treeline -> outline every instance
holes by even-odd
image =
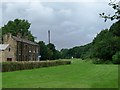
[[[97,63],[111,63],[109,62],[117,64],[118,62],[120,65],[120,21],[117,21],[117,22],[113,24],[110,28],[111,29],[107,29],[103,30],[98,34],[97,35],[93,40],[91,43],[87,44],[88,45],[74,47],[70,49],[62,49],[61,51],[63,58],[72,58],[70,57],[78,58],[82,58],[83,60],[89,58],[93,59],[94,61],[92,62]]]
[[[62,58],[67,58],[65,59],[74,58],[80,58],[84,59],[84,58],[89,56],[87,55],[88,56],[85,55],[86,53],[90,48],[92,44],[90,42],[89,44],[81,46],[77,46],[69,49],[61,49],[61,54]]]
[[[39,45],[40,49],[39,55],[41,55],[41,60],[48,60],[63,59],[78,58],[85,59],[90,58],[92,59],[94,63],[109,63],[109,62],[117,64],[118,63],[120,63],[120,20],[119,20],[111,26],[110,29],[106,29],[101,31],[93,40],[91,43],[82,46],[78,46],[68,49],[61,49],[60,51],[56,50],[55,45],[51,43],[50,43],[46,45],[43,41],[39,41],[37,44]],[[16,36],[19,32],[22,36],[22,38],[26,38],[26,36],[29,40],[34,41],[35,38],[29,30],[30,24],[27,20],[16,19],[13,21],[9,21],[7,24],[0,28],[1,31],[2,29],[2,35],[9,33],[12,33],[12,35]]]

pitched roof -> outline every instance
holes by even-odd
[[[4,50],[10,45],[8,44],[0,44],[0,51],[3,50]]]
[[[13,36],[12,37],[13,39],[17,41],[27,43],[33,45],[39,45],[34,42],[21,38]]]

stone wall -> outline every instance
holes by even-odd
[[[4,50],[0,51],[0,63],[1,61],[4,62],[11,58],[13,61],[14,57],[11,53],[10,46],[9,46]]]
[[[10,34],[6,34],[3,38],[3,43],[5,44],[9,44],[9,48],[8,48],[3,52],[3,56],[5,59],[8,58],[12,58],[12,61],[16,61],[16,48],[17,50],[16,46],[17,48],[17,42],[13,39],[11,34],[9,33]]]
[[[0,62],[2,62],[2,51],[0,51]]]
[[[33,45],[28,43],[19,41],[20,40],[16,41],[15,38],[14,40],[11,34],[10,33],[5,35],[4,35],[3,39],[3,43],[5,44],[9,44],[9,48],[7,48],[3,53],[2,51],[3,57],[3,61],[7,61],[7,58],[12,58],[12,61],[36,61],[37,60],[38,52],[39,47],[37,45]]]

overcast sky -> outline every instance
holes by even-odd
[[[37,37],[37,40],[44,41],[47,45],[48,41],[48,30],[52,31],[51,32],[51,43],[54,43],[57,49],[66,48],[70,48],[76,46],[84,45],[90,42],[92,42],[93,39],[96,35],[98,33],[102,30],[110,27],[110,26],[113,22],[110,21],[104,22],[104,19],[100,18],[99,15],[100,13],[104,12],[107,14],[113,14],[113,12],[114,10],[107,4],[111,1],[107,0],[74,0],[74,2],[71,0],[72,1],[66,0],[56,0],[52,1],[46,0],[44,2],[40,2],[40,0],[34,0],[36,1],[28,0],[11,0],[4,0],[0,5],[1,10],[0,19],[2,21],[0,24],[1,25],[3,26],[5,24],[10,20],[13,20],[17,18],[21,19],[25,19],[29,21],[31,24],[31,26],[29,30],[31,31],[33,35]]]

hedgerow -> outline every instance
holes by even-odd
[[[2,65],[2,72],[9,72],[13,71],[22,70],[31,69],[44,67],[55,66],[60,65],[71,64],[71,61],[67,61],[57,60],[55,61],[44,61],[40,62],[42,61],[36,62],[26,62],[28,61],[24,62],[26,61],[22,62],[24,61],[20,62],[3,62]]]

